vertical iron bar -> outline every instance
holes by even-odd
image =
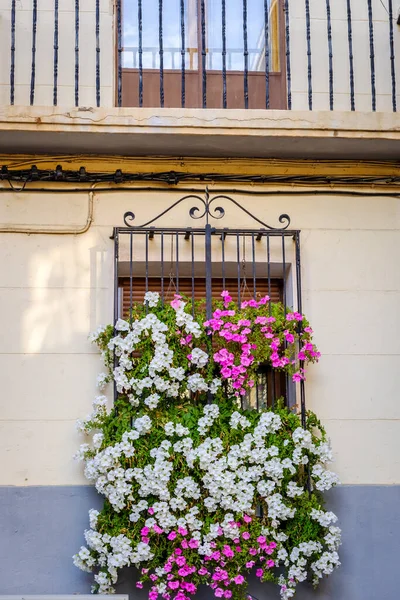
[[[149,234],[150,233],[146,232],[145,245],[145,288],[146,294],[149,290]]]
[[[75,0],[75,107],[79,106],[79,29],[80,23],[79,4],[79,0]]]
[[[177,231],[176,236],[176,293],[179,294],[179,235]]]
[[[30,96],[30,105],[32,106],[34,103],[35,83],[36,65],[36,46],[37,24],[37,0],[33,0],[32,19],[32,50],[31,73]]]
[[[389,18],[389,33],[390,51],[391,71],[392,93],[392,102],[393,112],[397,111],[396,86],[396,81],[395,58],[394,40],[393,19],[393,5],[392,0],[388,0]]]
[[[119,317],[119,280],[118,276],[119,274],[118,270],[119,256],[119,232],[117,228],[114,228],[113,236],[114,238],[114,335],[117,335],[117,331],[115,329],[115,325]],[[114,399],[114,406],[117,399],[117,392],[116,383],[114,379],[113,391]],[[115,351],[113,361],[114,369],[117,365],[117,357]],[[121,315],[122,319],[125,315]]]
[[[305,0],[306,27],[307,54],[307,62],[308,66],[307,70],[308,78],[308,102],[309,110],[312,110],[313,97],[312,94],[312,65],[311,42],[311,30],[310,9],[309,0]]]
[[[287,94],[288,110],[292,110],[292,104],[291,81],[291,75],[290,52],[290,25],[289,4],[289,0],[285,0],[285,33],[286,55],[286,61],[287,83]]]
[[[330,0],[326,0],[327,24],[328,47],[329,57],[329,96],[330,110],[333,111],[334,107],[334,84],[333,61],[333,54],[332,35],[331,12]]]
[[[122,107],[122,23],[121,4],[121,0],[116,0],[117,31],[117,103],[118,107]]]
[[[130,294],[130,305],[129,307],[130,321],[132,321],[133,289],[133,232],[130,232],[130,253],[129,266]]]
[[[143,25],[142,4],[142,0],[138,0],[138,42],[139,50],[138,48],[139,62],[139,107],[143,107]]]
[[[225,263],[225,239],[226,237],[225,232],[222,232],[221,238],[222,246],[222,274],[223,286],[223,290],[227,289],[226,288],[226,282]]]
[[[252,239],[252,265],[253,285],[253,296],[255,300],[256,298],[256,266],[255,245],[255,238],[254,233],[253,231],[251,235]]]
[[[161,235],[161,290],[162,306],[164,306],[164,233],[162,230]]]
[[[241,275],[240,254],[240,239],[239,234],[240,233],[236,234],[237,248],[237,273],[238,295],[238,309],[240,309],[241,305]]]
[[[222,4],[222,71],[223,93],[223,108],[226,109],[227,107],[227,75],[226,56],[227,52],[226,47],[226,0],[221,0]]]
[[[276,396],[276,372],[274,368],[272,366],[271,368],[272,388],[272,408],[276,407],[275,406]]]
[[[113,236],[114,242],[114,324],[116,323],[119,317],[119,303],[118,274],[118,270],[119,248],[119,233],[117,228],[114,228]],[[121,315],[122,318],[124,315]]]
[[[248,42],[247,19],[247,0],[243,0],[243,28],[244,66],[244,104],[246,110],[249,106],[248,79]]]
[[[96,0],[96,106],[100,108],[100,100],[101,102],[100,93],[100,0]]]
[[[375,73],[375,61],[374,38],[373,16],[372,9],[372,0],[368,0],[368,8],[369,30],[370,56],[371,82],[371,91],[372,111],[376,112],[376,96]]]
[[[211,246],[212,240],[211,236],[212,234],[212,226],[207,223],[205,227],[205,259],[206,289],[206,314],[207,320],[212,319],[212,250]]]
[[[163,108],[164,106],[164,62],[163,39],[163,0],[159,0],[159,46],[160,68],[160,74],[159,72],[160,80],[160,107]]]
[[[287,304],[286,283],[286,263],[285,242],[285,236],[283,233],[282,238],[282,258],[283,280],[283,294],[284,314],[286,318],[287,308]]]
[[[54,0],[54,46],[53,69],[53,105],[57,107],[58,97],[58,54],[59,46],[58,48],[59,28],[59,0]]]
[[[192,316],[194,316],[195,292],[195,280],[194,259],[194,233],[192,233],[191,238],[191,282],[192,304]]]
[[[12,0],[11,9],[11,53],[10,76],[10,104],[14,106],[15,96],[15,36],[16,14],[16,0]]]
[[[202,107],[205,108],[207,107],[207,86],[206,63],[206,25],[205,4],[205,0],[201,0],[201,34],[202,56]]]
[[[259,388],[261,375],[258,372],[256,375],[255,389],[256,391],[256,410],[259,411]]]
[[[353,44],[352,23],[351,0],[347,0],[347,15],[348,35],[349,57],[349,66],[350,88],[350,95],[351,111],[355,111],[355,94],[354,71],[354,67]]]
[[[269,306],[269,314],[271,317],[271,309],[272,311],[271,302],[271,271],[270,250],[270,236],[267,232],[267,270],[268,286]]]
[[[184,108],[185,106],[185,67],[186,55],[185,32],[185,0],[180,0],[180,8],[181,30],[181,107]]]
[[[269,59],[269,0],[264,0],[264,24],[265,46],[265,71],[266,93],[266,109],[269,109],[270,102],[269,83],[269,68],[270,70]]]
[[[296,280],[297,286],[297,308],[298,312],[302,313],[301,278],[301,267],[300,244],[300,232],[296,232],[295,236],[296,256]],[[306,425],[306,415],[305,392],[305,385],[303,380],[301,380],[300,383],[301,417],[302,425],[305,429]],[[304,368],[304,362],[300,362],[300,368]],[[299,325],[299,326],[301,330],[301,325]]]

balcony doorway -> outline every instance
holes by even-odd
[[[277,0],[122,0],[121,14],[122,30],[121,64],[122,78],[122,106],[138,107],[263,109],[268,108],[286,109],[284,21],[283,1]]]

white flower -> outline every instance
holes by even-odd
[[[93,343],[97,341],[100,336],[104,333],[105,329],[106,328],[101,326],[94,332],[90,333],[88,337],[89,341]]]
[[[156,307],[159,302],[160,298],[160,296],[158,292],[153,292],[147,291],[144,297],[144,303],[148,303],[148,307],[152,308]]]
[[[289,497],[293,498],[297,496],[301,496],[305,491],[303,487],[298,486],[295,482],[291,481],[288,484],[287,488],[286,493]]]
[[[97,378],[97,387],[101,390],[102,390],[106,387],[108,382],[108,378],[107,374],[103,373],[100,373]]]
[[[146,398],[144,402],[150,409],[156,409],[159,403],[160,397],[159,395],[155,393]]]
[[[126,321],[122,319],[118,319],[118,320],[115,325],[115,330],[118,331],[129,331],[130,327],[129,323]]]
[[[191,359],[190,359],[192,363],[200,367],[200,368],[204,367],[207,363],[209,358],[207,353],[202,350],[199,348],[195,348],[190,352]]]

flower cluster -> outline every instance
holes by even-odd
[[[284,369],[292,373],[293,382],[298,382],[305,379],[304,363],[318,361],[320,354],[311,340],[313,332],[303,315],[298,312],[291,312],[281,305],[271,303],[268,295],[258,300],[254,299],[242,302],[240,311],[235,310],[231,296],[225,290],[222,294],[224,307],[215,309],[213,318],[205,322],[210,334],[216,337],[221,348],[214,355],[214,361],[220,365],[221,378],[230,380],[237,395],[245,395],[248,388],[254,387],[254,373],[261,361],[269,362],[274,369]]]
[[[267,298],[245,302],[240,312],[231,308],[229,292],[222,292],[224,307],[215,309],[213,318],[203,326],[204,317],[196,321],[179,295],[168,306],[161,307],[158,293],[147,292],[144,305],[133,307],[133,318],[128,321],[120,319],[113,328],[100,329],[94,337],[102,351],[110,372],[102,377],[102,385],[114,379],[119,395],[112,410],[108,410],[106,396],[100,396],[94,401],[93,413],[77,425],[80,431],[92,436],[91,443],[83,443],[76,457],[84,461],[86,477],[106,499],[103,510],[89,512],[90,529],[85,532],[86,543],[74,557],[74,564],[85,571],[95,571],[93,592],[113,593],[120,568],[133,565],[141,572],[137,587],[149,586],[149,600],[190,600],[200,585],[209,585],[216,597],[239,600],[245,596],[248,573],[253,572],[262,581],[275,581],[279,586],[282,600],[293,598],[297,584],[310,577],[315,584],[340,564],[337,552],[341,540],[335,514],[324,510],[319,494],[337,484],[337,476],[326,468],[333,457],[323,429],[314,414],[308,412],[304,428],[299,416],[277,403],[275,408],[260,412],[241,409],[236,396],[252,385],[252,375],[262,352],[275,368],[293,368],[296,376],[299,364],[318,358],[305,317],[270,305]],[[285,364],[274,365],[276,351]],[[228,387],[220,385],[226,379]]]

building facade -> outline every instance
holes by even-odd
[[[82,544],[88,508],[101,505],[101,499],[85,481],[80,464],[72,459],[81,441],[74,422],[89,413],[102,363],[87,336],[100,325],[109,324],[123,307],[128,277],[134,282],[137,295],[154,279],[175,290],[178,278],[204,280],[204,249],[200,244],[191,255],[183,235],[176,242],[170,231],[193,229],[192,205],[222,195],[223,229],[254,232],[246,242],[227,244],[228,278],[239,280],[239,290],[269,283],[263,265],[272,265],[272,278],[290,306],[296,305],[300,273],[302,308],[313,326],[322,360],[310,369],[306,384],[306,404],[320,416],[331,440],[342,485],[326,496],[339,518],[343,530],[342,567],[316,591],[304,584],[297,597],[322,600],[392,600],[398,597],[397,567],[400,535],[400,412],[396,377],[400,366],[400,191],[400,119],[400,28],[397,23],[399,5],[391,0],[191,0],[136,1],[0,0],[0,223],[1,305],[0,370],[2,375],[0,501],[0,594],[88,594],[92,578],[74,568],[71,557]],[[146,224],[161,215],[154,225],[165,231],[165,273],[160,275],[160,248],[147,232],[148,255],[143,241],[130,250],[127,244],[116,256],[114,227]],[[251,249],[266,242],[266,225],[279,229],[288,222],[278,217],[290,216],[290,229],[300,232],[301,267],[296,271],[296,249],[289,237],[265,259]],[[135,593],[131,572],[123,572],[117,591]],[[255,590],[256,598],[275,598],[278,592],[267,587]],[[291,403],[300,402],[295,390],[286,391]]]

